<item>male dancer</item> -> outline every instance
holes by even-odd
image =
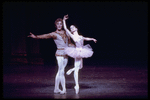
[[[57,27],[56,31],[46,34],[39,35],[35,35],[30,32],[30,35],[27,37],[31,37],[35,39],[46,39],[53,38],[54,41],[57,47],[57,50],[55,54],[57,60],[58,66],[58,71],[55,78],[55,84],[54,93],[56,93],[65,94],[66,92],[66,86],[65,81],[64,70],[67,64],[68,60],[68,58],[64,51],[64,48],[69,45],[70,46],[72,45],[70,41],[70,37],[69,37],[66,35],[64,30],[62,30],[63,24],[63,22],[61,18],[59,18],[55,21],[56,29]],[[59,84],[61,83],[62,89],[63,89],[62,92],[59,88]]]

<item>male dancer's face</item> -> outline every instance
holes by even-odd
[[[63,25],[61,21],[58,21],[56,24],[57,31],[58,30],[62,30],[62,27]]]

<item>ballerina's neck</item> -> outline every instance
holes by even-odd
[[[76,31],[72,33],[76,36],[79,36],[78,32]]]

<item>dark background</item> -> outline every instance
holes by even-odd
[[[56,30],[54,22],[58,17],[63,18],[63,16],[67,14],[69,15],[69,20],[68,18],[67,23],[68,29],[71,24],[73,24],[77,26],[80,34],[86,37],[92,37],[98,39],[96,44],[92,41],[85,42],[85,44],[89,44],[92,46],[94,53],[91,58],[84,59],[84,65],[91,65],[114,64],[142,64],[146,65],[148,58],[148,2],[3,2],[3,17],[2,21],[3,31],[3,64],[10,64],[11,62],[12,55],[25,54],[29,58],[34,55],[38,55],[44,60],[44,64],[56,64],[55,54],[56,48],[55,44],[53,39],[43,40],[38,40],[27,38],[30,32],[37,35],[40,34],[45,34]],[[70,57],[69,63],[73,61]]]

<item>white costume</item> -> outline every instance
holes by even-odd
[[[68,39],[66,35],[66,34],[61,35],[60,33],[55,32],[55,33],[57,37],[58,38],[54,39],[54,41],[57,47],[57,50],[55,54],[57,60],[58,66],[58,71],[55,78],[55,86],[54,93],[59,93],[59,92],[63,94],[66,93],[66,87],[65,83],[64,68],[66,67],[68,60],[67,54],[66,56],[64,49],[66,49],[64,48],[68,46]],[[59,88],[59,84],[61,83],[63,89],[62,92]]]
[[[85,45],[83,45],[84,43],[83,36],[79,36],[75,41],[75,43],[76,47],[66,47],[65,49],[65,53],[69,56],[73,58],[87,58],[92,56],[93,54],[93,52],[91,46],[89,44]]]
[[[87,58],[92,56],[93,54],[93,52],[91,46],[89,44],[85,45],[84,46],[84,41],[83,36],[79,36],[75,41],[75,43],[76,47],[66,47],[65,49],[65,53],[69,56],[73,58],[79,58],[77,59],[82,58]],[[83,68],[82,63],[81,61],[80,68],[81,70],[82,66]]]
[[[90,38],[86,38],[80,35],[79,36],[77,31],[78,29],[73,25],[70,26],[71,33],[67,28],[65,20],[68,19],[68,15],[65,15],[63,19],[63,21],[64,29],[65,29],[67,33],[66,34],[72,38],[75,43],[75,46],[77,47],[66,47],[65,49],[65,53],[69,56],[75,59],[74,66],[75,67],[67,71],[67,75],[71,74],[72,71],[74,71],[74,76],[75,84],[75,88],[74,86],[76,94],[78,94],[79,90],[78,75],[79,68],[80,70],[83,66],[83,63],[82,58],[87,58],[92,56],[93,54],[93,52],[91,46],[89,44],[85,45],[84,44],[84,40],[92,40],[96,41],[94,39]]]
[[[71,69],[67,71],[67,75],[71,74],[72,71],[74,71],[74,75],[75,83],[76,84],[74,88],[75,88],[75,91],[77,95],[79,91],[78,75],[79,68],[80,70],[83,66],[83,59],[81,58],[87,58],[92,56],[93,54],[93,52],[91,46],[89,44],[85,45],[84,46],[84,41],[83,36],[78,36],[77,38],[76,36],[76,40],[74,37],[74,40],[76,47],[66,47],[65,49],[65,53],[69,56],[73,58],[75,58],[74,68]]]

